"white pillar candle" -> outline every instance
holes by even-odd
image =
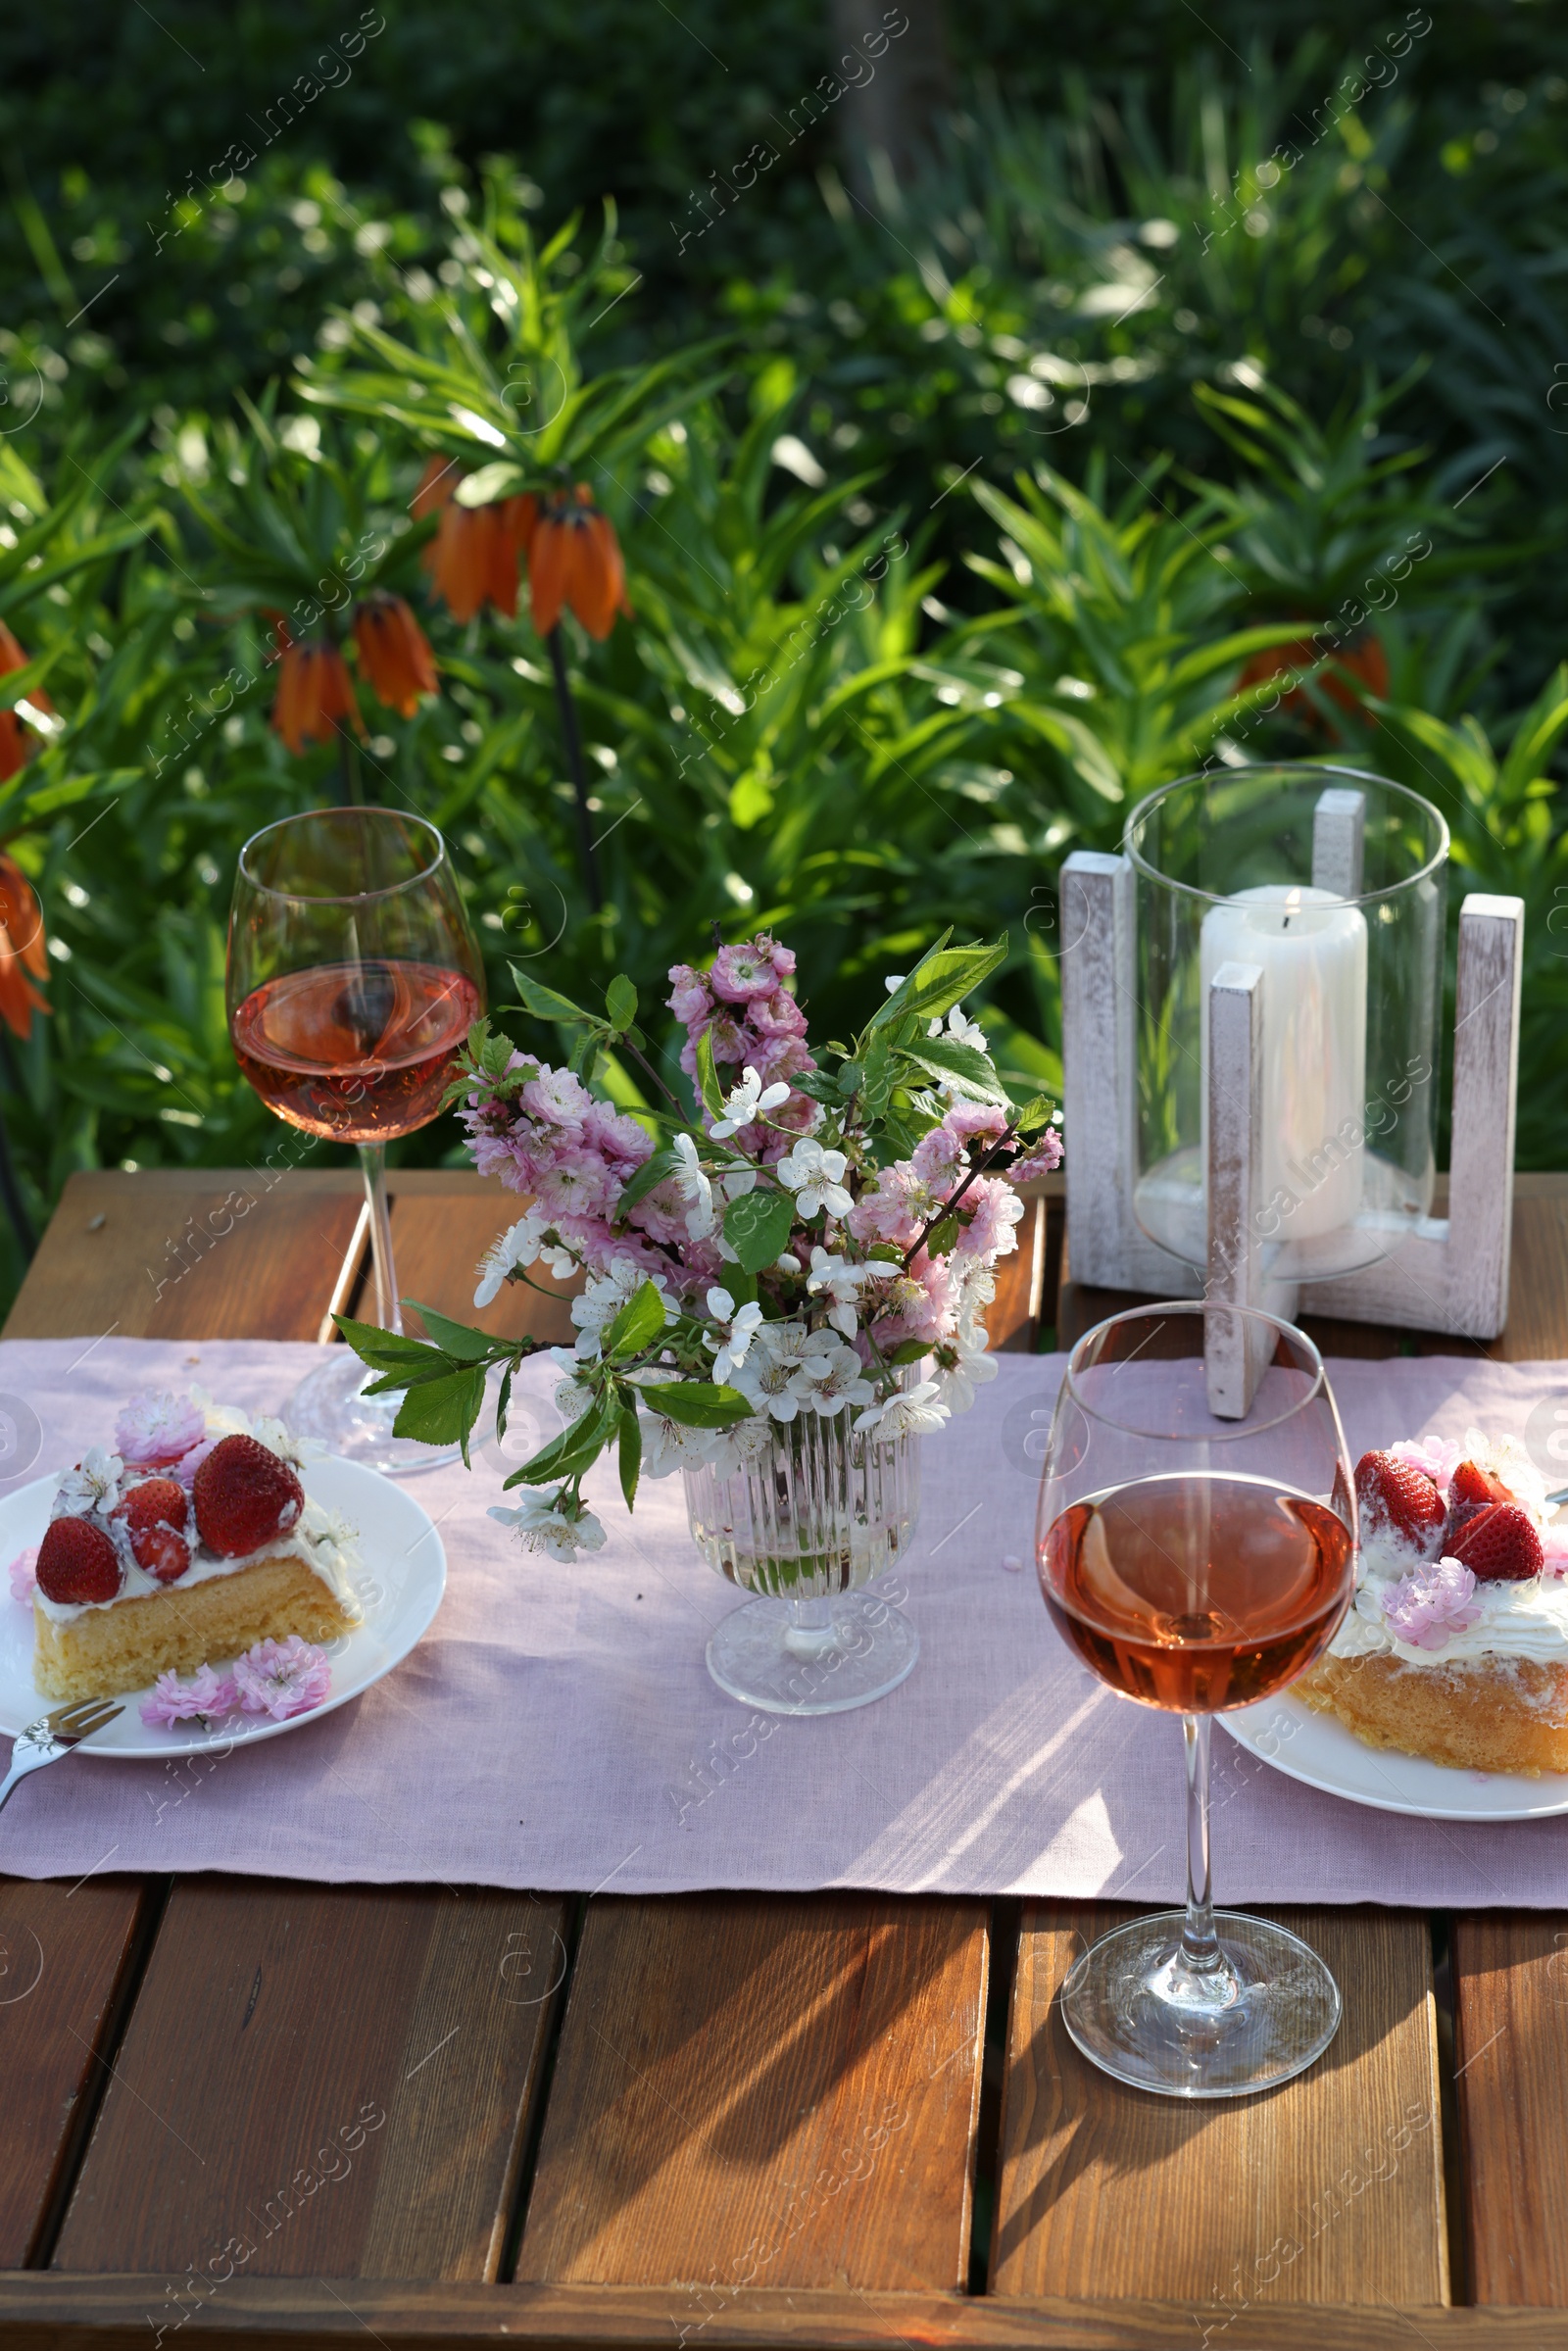
[[[1208,1082],[1208,992],[1214,973],[1228,960],[1257,966],[1263,972],[1261,1202],[1282,1211],[1278,1238],[1288,1242],[1317,1237],[1353,1221],[1362,1203],[1367,1000],[1367,930],[1361,910],[1322,889],[1270,884],[1242,892],[1209,909],[1202,922],[1200,944],[1205,1160]]]

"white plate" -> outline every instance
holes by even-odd
[[[1448,1821],[1504,1821],[1550,1818],[1568,1812],[1568,1775],[1486,1774],[1442,1766],[1429,1759],[1367,1746],[1334,1716],[1319,1713],[1287,1691],[1277,1697],[1216,1718],[1232,1737],[1289,1777],[1349,1801],[1375,1809]]]
[[[402,1661],[428,1629],[445,1591],[445,1550],[431,1518],[402,1486],[353,1461],[331,1458],[307,1465],[302,1479],[309,1496],[343,1514],[356,1529],[363,1565],[354,1582],[365,1622],[325,1647],[333,1669],[329,1694],[320,1706],[285,1720],[234,1714],[210,1731],[195,1723],[164,1730],[143,1725],[138,1708],[148,1690],[124,1694],[122,1715],[79,1748],[80,1754],[163,1758],[265,1739],[298,1729],[361,1693]],[[32,1679],[33,1620],[0,1581],[0,1735],[13,1737],[56,1702],[40,1696]],[[59,1473],[33,1482],[0,1501],[0,1566],[42,1540]]]

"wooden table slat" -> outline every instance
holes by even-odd
[[[691,2281],[694,2326],[741,2285],[958,2288],[965,2277],[987,1976],[986,1907],[968,1902],[804,1894],[593,1901],[579,1947],[517,2271],[519,2279],[626,2284]]]
[[[173,2276],[221,2256],[231,2238],[248,2277],[495,2278],[553,2007],[564,1972],[564,1902],[481,1889],[326,1887],[258,1881],[181,1882],[172,1899],[54,2252],[58,2270],[134,2269]],[[331,1800],[330,1774],[317,1800]]]
[[[1190,2297],[1196,2327],[1224,2328],[1261,2304],[1281,2302],[1437,2304],[1447,2299],[1446,2247],[1430,1939],[1423,1922],[1373,1911],[1286,1910],[1276,1914],[1323,1954],[1346,1994],[1346,2017],[1328,2054],[1308,2073],[1264,2098],[1193,2104],[1126,2089],[1086,2062],[1068,2038],[1055,1995],[1084,1943],[1131,1913],[1120,1909],[1049,1904],[1026,1907],[1012,2004],[991,2286],[999,2296]]]

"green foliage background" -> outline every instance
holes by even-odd
[[[991,1001],[1004,1065],[1049,1085],[1057,1074],[1054,871],[1072,845],[1111,846],[1137,794],[1210,758],[1336,757],[1397,776],[1438,801],[1453,828],[1458,883],[1524,894],[1530,910],[1520,1163],[1568,1165],[1560,1026],[1568,1002],[1568,880],[1560,788],[1568,597],[1554,554],[1568,524],[1568,28],[1524,0],[1445,11],[1210,6],[1133,0],[1096,19],[1042,0],[952,13],[958,103],[941,154],[918,185],[850,192],[833,110],[795,133],[833,56],[816,0],[665,11],[593,0],[484,14],[436,5],[125,8],[88,0],[0,22],[0,143],[9,208],[0,273],[0,612],[41,666],[2,682],[9,702],[41,680],[66,724],[0,793],[0,831],[39,888],[52,943],[51,1010],[24,1044],[0,1037],[0,1100],[35,1222],[74,1165],[255,1159],[278,1133],[235,1074],[222,1016],[223,926],[237,847],[260,824],[346,788],[335,753],[291,759],[269,728],[264,607],[375,538],[384,584],[423,597],[409,497],[430,447],[494,456],[415,384],[470,333],[473,382],[547,345],[592,395],[566,455],[611,512],[625,547],[635,619],[569,649],[596,783],[608,906],[589,911],[547,668],[525,612],[461,628],[422,602],[444,691],[406,722],[366,697],[366,789],[422,809],[449,832],[503,998],[507,955],[588,1002],[622,967],[651,1001],[666,963],[765,922],[797,947],[817,1016],[842,1032],[942,926],[1011,942]],[[1390,688],[1349,714],[1309,679],[1296,710],[1267,716],[1241,678],[1248,654],[1375,601]],[[1418,542],[1391,604],[1366,586]],[[760,141],[777,159],[742,193],[735,171]],[[502,408],[503,437],[526,466],[538,453]],[[452,1155],[446,1120],[404,1149]],[[21,1272],[14,1237],[0,1232],[0,1286]]]

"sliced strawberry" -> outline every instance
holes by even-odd
[[[1492,1503],[1479,1510],[1453,1539],[1449,1555],[1468,1567],[1479,1581],[1522,1581],[1536,1577],[1542,1570],[1544,1554],[1540,1535],[1528,1512],[1516,1503]]]
[[[1466,1459],[1457,1465],[1450,1483],[1450,1503],[1466,1503],[1511,1502],[1516,1498],[1507,1487],[1473,1461]]]
[[[197,1469],[192,1492],[200,1540],[220,1556],[240,1557],[260,1549],[295,1525],[304,1504],[304,1492],[293,1468],[251,1436],[235,1435],[222,1439]]]
[[[1446,1518],[1446,1505],[1433,1478],[1418,1466],[1381,1449],[1364,1453],[1355,1470],[1362,1539],[1394,1534],[1409,1545],[1417,1557],[1427,1561],[1440,1556]]]
[[[114,1600],[122,1587],[122,1569],[112,1542],[104,1530],[87,1519],[67,1516],[51,1522],[39,1546],[36,1568],[37,1588],[48,1599],[68,1605]]]
[[[174,1478],[150,1476],[133,1487],[111,1515],[125,1524],[132,1552],[139,1565],[164,1583],[175,1581],[189,1568],[191,1553],[185,1531],[189,1506],[185,1491]]]

